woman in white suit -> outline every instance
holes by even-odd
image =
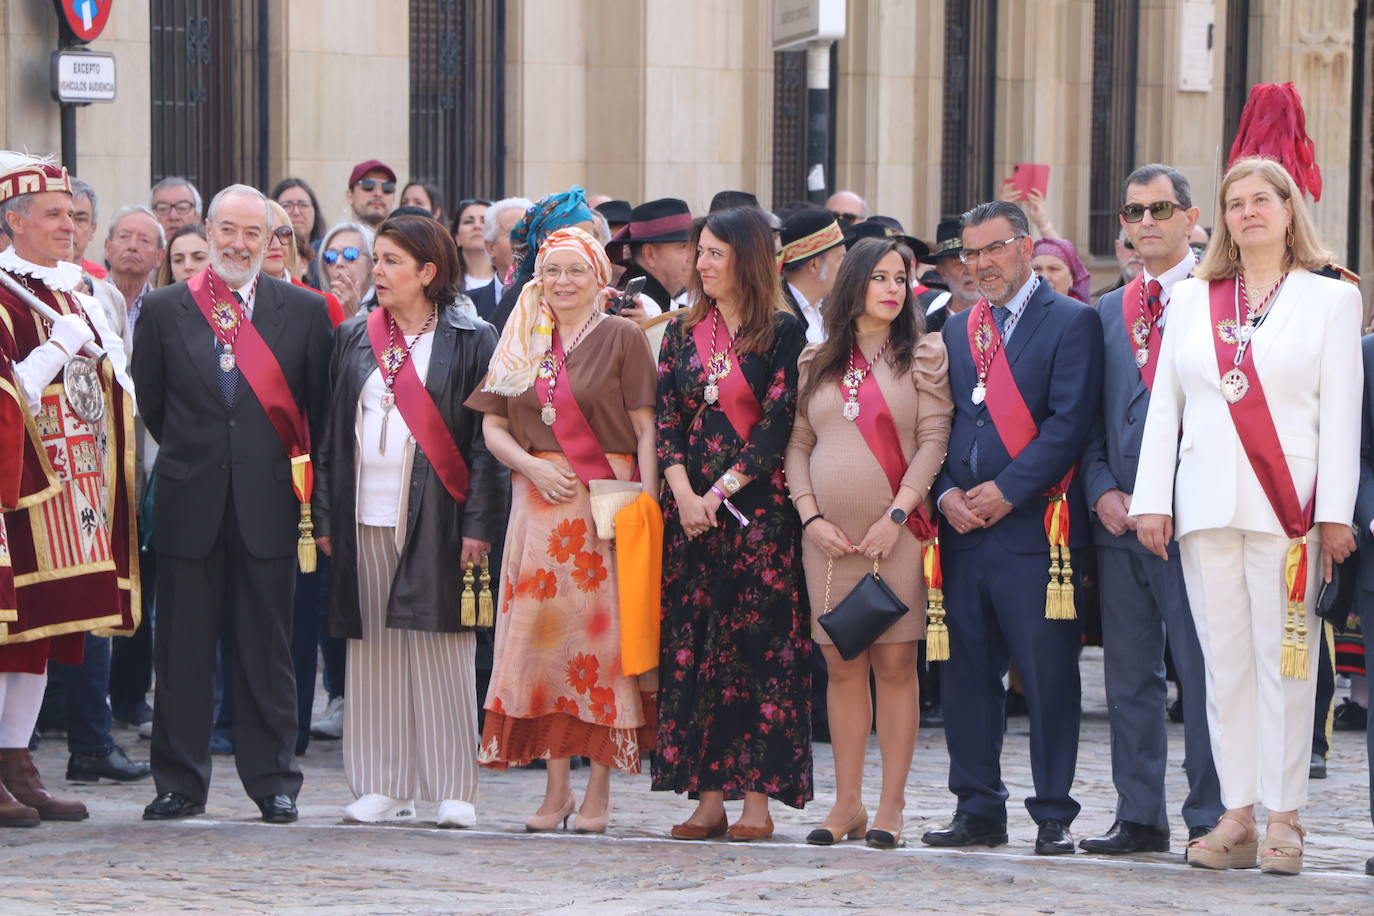
[[[1297,812],[1306,801],[1319,633],[1313,612],[1319,579],[1355,548],[1351,523],[1358,478],[1361,396],[1360,297],[1355,286],[1311,272],[1329,262],[1293,178],[1273,159],[1247,158],[1232,165],[1219,193],[1224,218],[1193,278],[1179,283],[1172,294],[1131,507],[1141,543],[1163,558],[1169,537],[1177,534],[1185,582],[1206,664],[1211,743],[1226,811],[1213,831],[1188,845],[1189,865],[1295,874],[1302,869],[1303,835]],[[1261,845],[1253,810],[1257,802],[1270,812]]]

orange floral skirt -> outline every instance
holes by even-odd
[[[652,693],[622,673],[616,569],[612,542],[597,538],[587,488],[580,482],[572,502],[549,504],[524,476],[512,473],[512,508],[504,552],[492,676],[485,704],[486,714],[478,761],[493,769],[522,765],[532,760],[585,756],[598,763],[633,773],[639,772],[642,754],[652,749],[656,726]],[[620,478],[629,479],[634,459],[629,455],[609,454],[608,458]],[[538,452],[536,456],[572,470],[563,453]]]

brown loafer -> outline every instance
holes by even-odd
[[[766,822],[762,827],[744,825],[737,823],[730,826],[727,832],[728,839],[735,841],[748,841],[767,838],[772,836],[774,832],[774,825],[770,813],[767,817]]]
[[[28,748],[0,749],[0,779],[15,799],[23,805],[36,810],[43,821],[77,821],[86,819],[89,815],[86,806],[77,799],[53,797],[45,788],[33,763],[31,755]]]
[[[700,840],[711,839],[726,835],[728,831],[728,822],[726,816],[722,813],[720,821],[713,825],[707,826],[686,822],[673,826],[670,833],[673,838],[688,840]]]

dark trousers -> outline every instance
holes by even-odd
[[[156,571],[156,555],[152,550],[140,551],[139,566],[141,586],[141,607],[142,619],[139,627],[132,636],[113,638],[110,674],[109,694],[112,707],[121,714],[135,710],[146,701],[152,685],[153,653],[152,649],[154,622]]]
[[[1188,827],[1214,827],[1223,810],[1207,725],[1206,673],[1178,559],[1166,561],[1137,551],[1112,547],[1098,550],[1104,646],[1104,674],[1110,724],[1112,776],[1118,795],[1117,819],[1166,828],[1169,822],[1165,799],[1167,764],[1167,685],[1164,662],[1166,636],[1180,682],[1184,706],[1185,766],[1189,788],[1181,813]]]
[[[322,634],[328,610],[331,578],[331,560],[320,551],[317,558],[317,571],[313,573],[297,572],[293,611],[293,625],[291,641],[291,652],[296,684],[298,728],[295,747],[296,754],[303,753],[309,744],[311,720]]]
[[[1012,554],[987,539],[978,549],[942,551],[951,658],[940,666],[946,740],[950,758],[949,789],[958,798],[957,810],[983,819],[1005,822],[1008,793],[999,770],[1005,723],[1005,691],[1002,680],[1013,662],[1021,677],[1029,713],[1031,763],[1035,794],[1026,800],[1026,808],[1037,823],[1050,819],[1071,823],[1081,806],[1069,796],[1075,771],[1081,710],[1081,689],[1078,666],[1082,620],[1047,620],[1044,613],[1049,564],[1048,553]]]
[[[1362,585],[1357,592],[1356,597],[1361,617],[1361,631],[1364,635],[1364,645],[1367,676],[1374,676],[1374,590],[1368,590]],[[1370,809],[1371,821],[1374,822],[1374,722],[1366,729],[1367,751],[1367,761],[1369,770],[1370,796]]]
[[[111,639],[87,633],[83,660],[80,665],[68,665],[53,661],[49,665],[49,683],[48,692],[57,705],[58,721],[64,722],[69,753],[99,756],[108,755],[113,750],[112,713],[106,698],[111,668]]]
[[[231,495],[218,538],[207,557],[191,559],[159,555],[155,656],[156,680],[151,762],[158,792],[179,792],[200,803],[207,798],[211,771],[210,740],[216,647],[225,628],[233,633],[231,693],[234,707],[235,760],[242,784],[251,798],[280,794],[296,797],[303,779],[292,755],[297,731],[295,689],[290,652],[290,630],[295,568],[295,557],[260,559],[251,557],[239,531]]]
[[[1335,664],[1331,641],[1334,636],[1329,624],[1324,621],[1320,621],[1313,634],[1319,646],[1319,656],[1316,674],[1316,690],[1313,732],[1312,752],[1325,758],[1329,752],[1335,689]]]

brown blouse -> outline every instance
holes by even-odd
[[[657,367],[644,332],[630,319],[609,315],[602,318],[567,356],[566,371],[575,398],[605,452],[634,454],[637,450],[637,438],[627,412],[656,405]],[[539,419],[542,406],[535,386],[513,398],[483,391],[485,379],[464,403],[470,409],[507,418],[513,438],[528,451],[562,452],[553,430]]]

